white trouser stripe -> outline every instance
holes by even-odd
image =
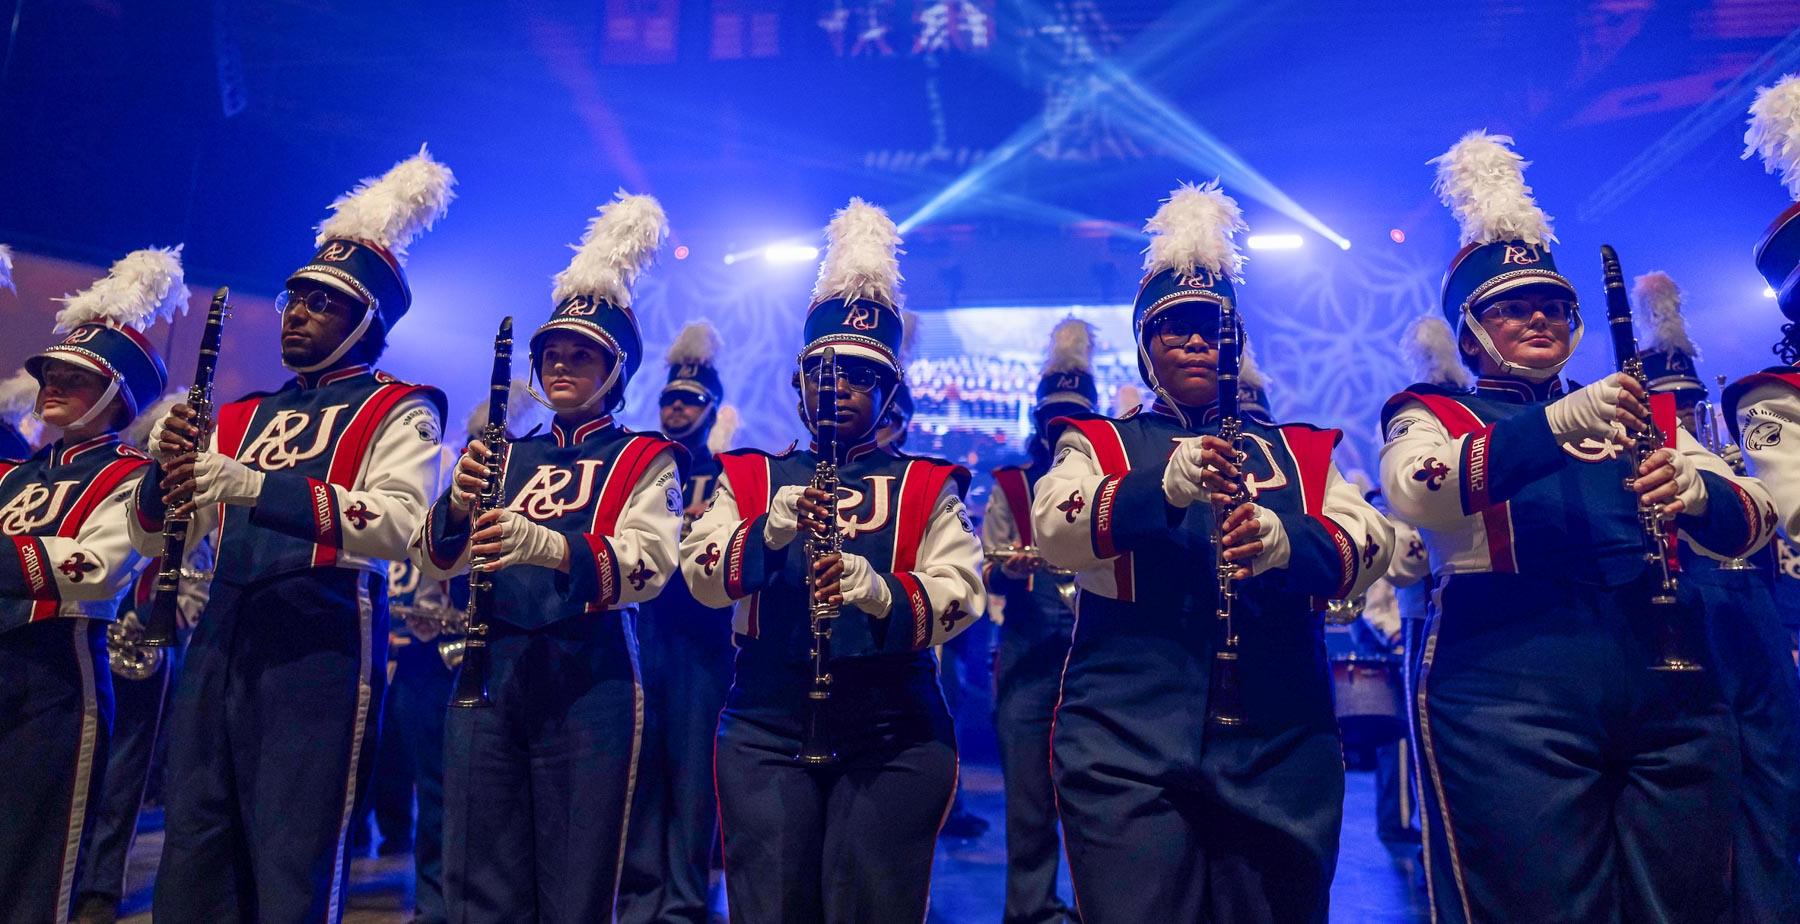
[[[345,784],[345,795],[340,816],[326,920],[331,923],[340,920],[348,830],[357,794],[357,780],[361,748],[369,719],[372,696],[371,675],[372,643],[371,639],[372,607],[365,576],[359,573],[357,577],[358,633],[359,653],[356,712]]]
[[[67,921],[70,915],[75,874],[86,813],[98,732],[98,713],[97,694],[92,656],[87,640],[89,620],[75,618],[66,620],[71,626],[77,666],[80,672],[83,701],[81,730],[73,778],[73,791],[70,805],[57,902],[56,921]]]
[[[633,678],[633,727],[630,757],[613,887],[615,897],[613,919],[617,921],[617,896],[622,878],[629,825],[639,769],[645,720],[644,692],[639,653],[639,646],[635,625],[638,610],[634,607],[613,611],[620,618],[624,638],[629,655]]]

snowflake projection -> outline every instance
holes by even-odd
[[[1411,374],[1400,359],[1398,345],[1405,327],[1418,316],[1438,311],[1437,269],[1386,249],[1349,254],[1311,264],[1281,289],[1293,299],[1287,306],[1260,301],[1254,265],[1249,269],[1250,283],[1244,287],[1243,311],[1258,361],[1270,380],[1270,395],[1276,417],[1341,428],[1345,437],[1336,454],[1340,468],[1376,471],[1379,447],[1379,418],[1382,401],[1412,382]]]
[[[986,51],[993,44],[995,25],[991,2],[985,5],[974,0],[924,0],[914,17],[918,27],[913,47],[914,54],[932,54],[950,51],[975,52]]]

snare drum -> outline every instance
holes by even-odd
[[[1398,657],[1382,654],[1339,654],[1331,657],[1330,663],[1334,684],[1336,714],[1346,748],[1376,747],[1400,740],[1406,733],[1401,661]]]

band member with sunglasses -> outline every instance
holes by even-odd
[[[67,299],[54,325],[62,340],[27,359],[25,368],[36,384],[35,413],[58,437],[24,459],[0,462],[0,533],[7,541],[0,563],[0,791],[8,807],[0,829],[0,921],[22,924],[70,920],[78,870],[93,859],[86,842],[99,814],[115,709],[114,691],[107,665],[106,629],[119,617],[119,602],[146,561],[131,545],[125,518],[126,500],[151,473],[146,456],[121,442],[119,433],[156,400],[168,382],[164,363],[142,331],[188,307],[178,249],[136,251],[113,265],[105,279]]]
[[[1420,528],[1439,584],[1415,698],[1422,769],[1428,886],[1438,920],[1714,920],[1725,908],[1737,747],[1715,669],[1683,670],[1669,643],[1680,638],[1695,660],[1711,662],[1698,626],[1728,613],[1710,613],[1693,581],[1682,579],[1672,604],[1655,604],[1662,582],[1639,509],[1652,504],[1696,545],[1728,558],[1760,548],[1771,531],[1767,493],[1753,480],[1739,478],[1673,423],[1673,405],[1654,417],[1667,442],[1637,469],[1623,443],[1652,421],[1653,407],[1640,383],[1621,372],[1569,393],[1558,378],[1583,333],[1576,290],[1555,268],[1549,219],[1534,202],[1510,138],[1474,131],[1437,159],[1437,192],[1460,220],[1464,245],[1446,276],[1442,307],[1464,362],[1478,377],[1472,391],[1417,384],[1386,403],[1380,480],[1395,516]]]
[[[667,921],[706,924],[710,915],[708,882],[717,830],[717,810],[712,771],[713,738],[731,679],[732,638],[730,609],[706,606],[695,599],[680,573],[674,573],[660,595],[642,607],[639,622],[640,663],[645,680],[646,738],[620,891],[618,920],[623,924],[662,924]],[[723,407],[724,386],[714,362],[722,344],[710,321],[700,320],[684,326],[667,353],[668,377],[659,400],[662,431],[685,449],[690,459],[682,492],[684,529],[704,513],[718,484],[720,469],[715,452],[726,449],[734,427],[731,408]]]
[[[1355,597],[1386,571],[1392,531],[1331,460],[1340,433],[1299,424],[1273,425],[1244,412],[1240,453],[1217,435],[1222,306],[1236,303],[1240,258],[1233,236],[1244,227],[1237,203],[1210,183],[1178,188],[1146,225],[1153,237],[1133,314],[1141,374],[1156,400],[1148,410],[1119,419],[1081,413],[1051,423],[1055,464],[1036,486],[1031,520],[1045,559],[1076,572],[1081,597],[1051,742],[1055,783],[1079,913],[1088,924],[1155,921],[1325,921],[1336,860],[1344,781],[1320,611],[1325,600]],[[1235,646],[1221,617],[1220,568],[1231,573]],[[1217,666],[1235,654],[1236,671]]]
[[[900,379],[897,232],[884,211],[855,199],[833,219],[805,330],[796,383],[802,422],[816,430],[821,389],[836,389],[837,464],[836,525],[843,549],[809,559],[808,537],[825,534],[828,496],[811,485],[820,466],[817,445],[776,455],[747,450],[722,455],[723,474],[711,507],[682,544],[682,570],[697,599],[715,608],[737,604],[734,626],[738,650],[734,680],[717,728],[716,775],[733,922],[911,922],[925,918],[936,836],[954,791],[957,761],[953,731],[930,648],[967,628],[981,614],[980,549],[962,501],[968,473],[940,461],[897,454],[878,445],[877,430]],[[829,699],[814,699],[811,602],[835,604],[829,643]],[[819,733],[809,742],[836,759],[802,763],[811,717]],[[838,379],[822,382],[822,352],[835,349]]]
[[[191,536],[217,531],[215,577],[170,701],[164,846],[152,905],[156,918],[174,921],[338,921],[348,882],[347,827],[368,777],[386,678],[388,562],[403,557],[436,488],[444,397],[436,388],[404,383],[372,368],[412,299],[399,259],[413,239],[440,216],[452,196],[453,175],[422,151],[339,200],[318,230],[316,255],[290,277],[281,300],[281,361],[295,376],[279,389],[223,405],[205,442],[188,405],[179,404],[153,428],[151,441],[162,484],[147,479],[134,498],[133,541],[146,555],[159,553],[166,513],[192,513]]]

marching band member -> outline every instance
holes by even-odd
[[[1037,486],[1031,512],[1036,538],[1049,563],[1077,571],[1081,592],[1052,744],[1056,788],[1080,915],[1090,924],[1117,922],[1325,920],[1336,856],[1345,784],[1320,620],[1313,600],[1354,597],[1385,571],[1391,545],[1389,527],[1331,461],[1339,433],[1299,424],[1272,426],[1243,414],[1243,456],[1217,436],[1217,364],[1223,303],[1234,303],[1241,262],[1233,237],[1244,226],[1236,202],[1212,184],[1177,188],[1146,226],[1152,235],[1144,280],[1133,309],[1141,372],[1156,400],[1150,409],[1122,420],[1082,414],[1052,424],[1056,461]],[[1237,612],[1241,724],[1227,727],[1211,678],[1224,631],[1219,615],[1213,510],[1241,488],[1249,497],[1220,525],[1222,562],[1236,566]]]
[[[347,829],[368,776],[386,676],[388,561],[403,556],[435,488],[444,397],[433,387],[403,383],[372,368],[412,299],[401,264],[407,245],[441,215],[452,196],[452,173],[422,151],[333,203],[334,214],[318,227],[316,255],[289,278],[281,303],[281,361],[295,376],[279,389],[223,405],[204,446],[191,407],[180,403],[151,432],[162,485],[146,480],[134,498],[133,541],[146,555],[160,551],[164,514],[192,511],[191,536],[217,530],[215,578],[170,702],[164,846],[152,904],[156,918],[177,921],[338,921],[348,884]]]
[[[1003,920],[1009,924],[1044,924],[1068,919],[1073,912],[1056,892],[1061,840],[1050,770],[1050,733],[1075,616],[1073,578],[1047,570],[1030,520],[1033,492],[1050,467],[1049,423],[1061,417],[1095,412],[1099,390],[1092,370],[1093,328],[1072,316],[1054,327],[1036,393],[1027,462],[993,470],[994,485],[982,523],[983,543],[990,557],[984,571],[989,591],[1005,599],[994,665],[995,722],[1004,784],[1007,863]]]
[[[118,434],[167,386],[167,368],[142,331],[186,308],[188,295],[176,249],[135,251],[113,265],[105,278],[66,300],[54,326],[64,339],[26,360],[25,369],[38,384],[34,413],[58,432],[57,438],[24,460],[0,462],[0,529],[12,547],[0,560],[0,677],[6,678],[0,703],[0,787],[9,807],[0,843],[0,920],[30,924],[68,921],[84,843],[102,793],[114,713],[114,691],[107,665],[105,630],[116,617],[119,599],[143,564],[126,531],[125,502],[151,469],[144,454],[122,443]]]
[[[646,741],[619,902],[620,924],[707,923],[711,857],[717,837],[717,810],[712,771],[713,738],[730,683],[732,654],[731,612],[699,603],[677,571],[659,596],[645,605],[639,619],[640,662],[645,681]],[[668,377],[659,400],[662,431],[682,445],[690,459],[683,487],[684,527],[703,515],[719,482],[720,468],[716,453],[726,451],[735,428],[735,409],[722,405],[725,390],[714,361],[722,344],[710,321],[700,320],[683,327],[667,354]]]
[[[1442,306],[1465,364],[1479,376],[1472,393],[1419,384],[1389,400],[1383,413],[1382,486],[1396,516],[1421,529],[1440,585],[1416,697],[1425,783],[1426,874],[1436,917],[1452,921],[1709,919],[1722,910],[1729,852],[1729,803],[1737,760],[1716,672],[1657,671],[1658,624],[1638,505],[1659,505],[1696,544],[1724,555],[1746,554],[1766,542],[1765,493],[1679,431],[1637,471],[1617,440],[1650,423],[1646,395],[1635,379],[1620,372],[1566,395],[1559,377],[1584,327],[1574,286],[1555,269],[1549,219],[1533,201],[1511,139],[1474,131],[1437,160],[1437,192],[1461,223],[1463,247],[1446,276]],[[1701,595],[1686,581],[1676,605],[1682,617],[1704,610]]]
[[[821,388],[837,391],[836,458],[821,459],[811,447],[772,455],[750,449],[721,455],[723,474],[711,507],[682,544],[682,572],[698,601],[717,608],[737,603],[734,627],[738,650],[734,680],[717,732],[716,771],[732,921],[918,922],[926,916],[936,835],[953,796],[957,764],[953,728],[929,649],[965,629],[981,614],[980,549],[961,499],[969,478],[963,469],[935,460],[895,454],[878,446],[876,433],[900,380],[897,230],[882,210],[854,198],[832,221],[795,375],[802,421],[816,431]],[[829,700],[813,700],[811,603],[836,604],[829,642]],[[827,495],[812,484],[822,462],[837,465],[836,529],[843,551],[811,555],[807,539],[829,533]],[[802,763],[811,709],[821,734],[811,742],[836,754],[836,762]],[[838,380],[822,382],[822,352],[835,349]]]
[[[630,288],[668,236],[663,210],[653,197],[620,194],[590,222],[571,262],[554,280],[555,311],[530,339],[531,369],[554,416],[549,429],[509,443],[500,459],[504,507],[470,516],[498,449],[476,440],[462,453],[449,491],[434,504],[415,542],[414,560],[428,578],[445,579],[468,569],[472,554],[493,577],[495,610],[488,618],[490,708],[450,708],[446,729],[445,816],[445,892],[451,920],[584,922],[612,920],[643,737],[644,702],[635,625],[637,605],[656,597],[675,569],[684,453],[670,439],[625,430],[612,417],[644,355]]]

